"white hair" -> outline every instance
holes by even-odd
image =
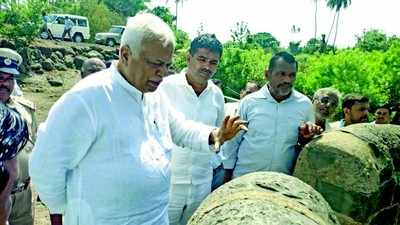
[[[172,44],[173,47],[175,47],[175,38],[174,34],[169,26],[163,21],[158,17],[152,14],[148,13],[140,13],[133,17],[128,18],[125,30],[122,35],[121,40],[121,46],[127,46],[129,47],[133,57],[137,58],[142,49],[142,41],[161,41],[162,45],[165,46]]]

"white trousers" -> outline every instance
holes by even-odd
[[[169,206],[168,212],[170,225],[186,225],[192,215],[199,206],[203,200],[207,197],[211,190],[211,183],[209,182],[205,184],[194,185],[192,184],[172,184],[171,188]]]

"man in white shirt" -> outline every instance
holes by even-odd
[[[72,39],[71,32],[74,25],[74,22],[67,16],[66,18],[65,16],[64,26],[64,30],[62,36],[62,37],[63,42],[65,37],[68,33],[69,39],[71,39],[72,42]]]
[[[177,74],[166,77],[160,86],[157,91],[164,95],[172,102],[174,102],[174,109],[183,114],[188,119],[212,126],[220,126],[224,118],[224,97],[221,91],[210,79],[216,72],[222,53],[222,44],[216,39],[215,35],[207,34],[202,34],[194,39],[191,43],[187,60],[188,68]],[[211,183],[213,172],[213,166],[217,167],[221,164],[221,160],[214,152],[200,152],[189,149],[189,147],[184,148],[174,145],[172,153],[171,169],[172,173],[171,180],[171,191],[169,207],[169,217],[170,225],[185,225],[199,205],[211,191]]]
[[[240,103],[239,110],[239,114],[242,119],[248,120],[249,131],[236,136],[235,138],[225,144],[222,148],[228,159],[223,162],[225,170],[225,181],[241,176],[248,173],[259,171],[274,171],[286,173],[290,173],[297,156],[295,149],[299,137],[305,140],[311,138],[315,133],[320,132],[320,127],[313,125],[314,119],[313,108],[311,102],[307,97],[293,89],[298,66],[296,61],[293,56],[285,52],[280,52],[273,56],[270,61],[268,69],[265,74],[268,83],[259,90],[245,97]]]
[[[212,142],[217,149],[220,144],[234,136],[240,129],[245,129],[244,122],[233,118],[225,118],[222,126],[218,128],[180,119],[180,115],[172,111],[169,101],[161,95],[154,93],[166,73],[171,62],[175,44],[175,38],[169,26],[159,18],[151,14],[140,14],[128,19],[126,28],[121,38],[120,59],[109,68],[83,79],[57,101],[52,108],[45,123],[40,127],[37,141],[31,158],[29,167],[32,180],[42,200],[50,210],[52,225],[61,225],[65,216],[64,223],[70,225],[114,225],[118,224],[131,225],[168,225],[168,206],[170,183],[170,152],[173,142],[197,151],[209,152]]]
[[[359,123],[363,123],[368,122],[369,104],[369,98],[359,94],[351,93],[344,96],[342,104],[342,110],[344,117],[343,119],[329,124],[332,129],[340,128],[354,124]]]

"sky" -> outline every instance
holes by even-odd
[[[191,38],[194,38],[202,24],[204,32],[216,34],[217,38],[224,42],[230,40],[230,30],[235,28],[236,23],[242,21],[247,22],[251,33],[264,32],[269,32],[279,40],[283,46],[287,46],[290,41],[303,41],[300,43],[305,44],[309,39],[314,37],[314,17],[315,7],[314,0],[197,0],[185,0],[183,4],[179,4],[178,9],[178,28],[188,33]],[[364,30],[377,29],[385,33],[390,36],[395,35],[400,37],[400,0],[352,0],[352,4],[348,8],[341,11],[340,16],[340,21],[336,43],[340,47],[352,47],[356,42],[356,35],[360,36]],[[328,34],[333,20],[334,12],[326,7],[325,0],[319,0],[318,7],[318,21],[317,36],[320,37],[323,33]],[[175,14],[175,0],[152,0],[150,7],[159,6],[157,5],[169,7],[172,13]],[[300,32],[294,33],[290,31],[293,25],[300,28]],[[334,34],[328,42],[332,44]]]

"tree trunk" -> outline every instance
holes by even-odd
[[[175,2],[175,6],[176,20],[175,19],[176,24],[174,25],[176,25],[176,29],[178,29],[178,8],[179,0],[176,0]]]
[[[333,18],[332,24],[330,28],[330,30],[328,34],[328,36],[326,40],[326,42],[328,45],[331,35],[335,22],[337,13],[338,13],[336,10]]]
[[[340,11],[337,11],[336,23],[335,34],[333,44],[333,45],[335,48],[336,40],[338,32],[339,21]]]
[[[318,0],[314,0],[315,4],[315,8],[314,23],[315,23],[314,26],[314,39],[318,38],[317,37],[317,20],[318,4]]]

